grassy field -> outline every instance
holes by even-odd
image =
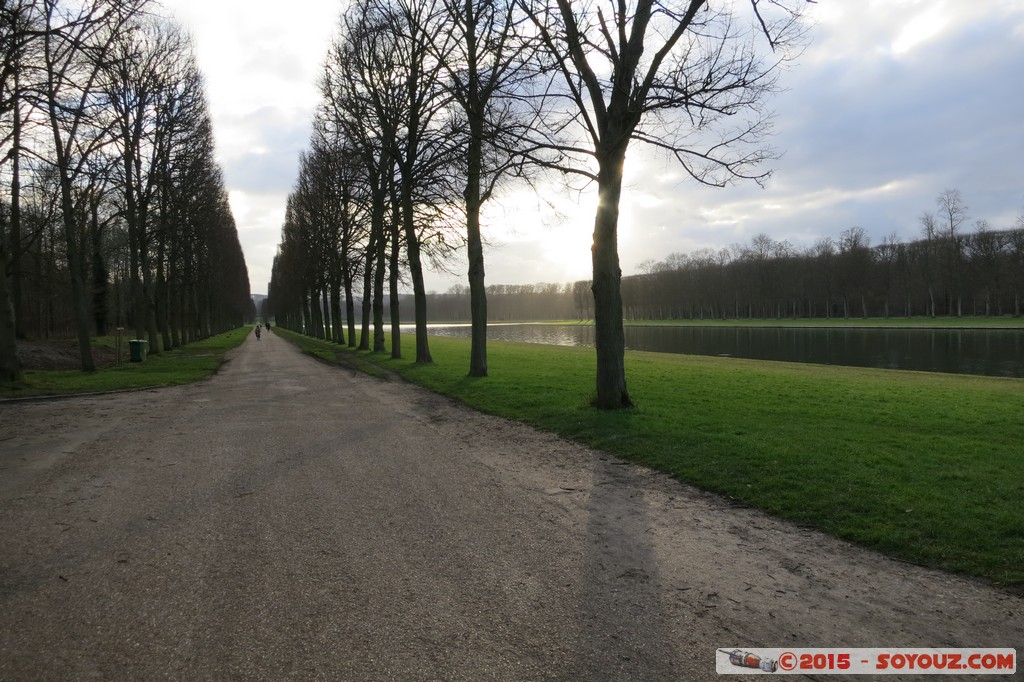
[[[224,354],[242,343],[251,329],[247,326],[173,350],[150,356],[142,363],[125,362],[119,367],[105,367],[89,374],[78,370],[56,371],[26,371],[23,382],[17,384],[0,384],[0,398],[12,398],[62,394],[87,393],[185,384],[210,376],[221,366]],[[96,339],[95,347],[113,347],[112,336]]]
[[[420,367],[409,361],[350,351],[308,339],[302,343],[344,363],[373,364],[484,411],[517,419],[670,473],[681,480],[908,561],[978,576],[1016,592],[1024,592],[1024,380],[907,372],[648,353],[627,353],[627,379],[636,408],[614,413],[596,412],[587,403],[593,390],[594,354],[592,349],[489,342],[489,379],[467,378],[469,340],[432,337],[430,346],[436,364]],[[410,333],[403,353],[414,355]]]

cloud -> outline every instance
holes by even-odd
[[[304,109],[266,106],[242,114],[226,115],[221,118],[222,124],[233,132],[222,145],[218,134],[218,153],[230,188],[249,192],[261,193],[274,192],[287,195],[297,178],[299,154],[308,148],[310,131],[310,112]]]

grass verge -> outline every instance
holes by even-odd
[[[378,362],[380,357],[354,351],[335,344],[320,340],[278,327],[272,332],[295,345],[304,353],[322,361],[346,366],[383,379],[390,378],[391,373],[383,369]]]
[[[489,342],[489,378],[467,378],[469,340],[431,337],[432,366],[344,349],[321,341],[304,340],[307,350],[318,346],[346,363],[371,364],[484,411],[516,419],[669,473],[686,482],[905,560],[979,577],[1017,593],[1024,592],[1024,422],[1024,384],[1022,380],[634,352],[627,353],[627,378],[636,407],[625,412],[597,412],[587,402],[593,391],[594,355],[592,349]],[[406,356],[414,355],[411,333],[402,349]]]
[[[26,371],[22,382],[15,384],[0,384],[0,399],[99,392],[177,385],[193,382],[211,375],[221,366],[225,354],[242,343],[251,329],[247,326],[175,349],[148,356],[142,363],[125,362],[119,367],[106,367],[90,373],[77,370],[55,371]],[[107,342],[100,338],[100,346]]]

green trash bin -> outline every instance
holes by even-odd
[[[130,358],[130,362],[143,362],[146,358],[148,341],[140,339],[133,339],[129,340]]]

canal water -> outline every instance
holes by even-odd
[[[809,328],[663,326],[626,326],[626,348],[633,350],[894,369],[1015,377],[1024,377],[1024,329]],[[488,331],[489,339],[556,345],[594,346],[594,329],[591,325],[491,324]],[[430,334],[439,336],[470,337],[470,325],[430,325]]]

